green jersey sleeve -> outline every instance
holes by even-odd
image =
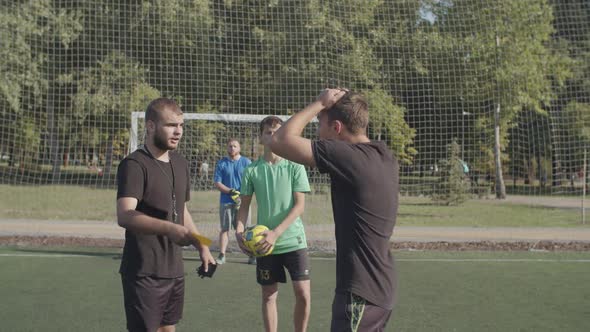
[[[240,193],[243,195],[250,196],[254,194],[254,188],[252,178],[252,170],[254,170],[250,167],[247,167],[244,171],[242,176],[241,185],[241,189]]]
[[[306,170],[304,166],[300,164],[293,163],[292,186],[292,192],[310,192],[310,187]]]

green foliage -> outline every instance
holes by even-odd
[[[41,97],[48,85],[47,78],[43,74],[48,59],[46,46],[54,42],[67,48],[81,33],[82,27],[80,23],[82,19],[80,11],[68,11],[55,8],[50,0],[40,0],[11,5],[5,1],[0,4],[0,67],[3,73],[0,79],[0,103],[7,105],[12,112],[21,113],[21,98],[26,94],[32,95],[33,100],[28,102],[37,105],[41,103]],[[5,107],[1,107],[0,111],[4,111]]]
[[[590,141],[590,104],[573,101],[566,106],[564,111],[567,118],[571,119],[571,123],[573,124],[574,128],[572,132],[574,135],[584,140],[587,145]]]
[[[77,80],[78,91],[73,97],[73,113],[78,121],[77,126],[84,131],[93,131],[98,127],[102,129],[98,132],[100,145],[104,145],[106,150],[105,161],[105,174],[109,174],[112,165],[113,155],[123,156],[126,152],[125,147],[128,140],[128,129],[130,125],[130,112],[143,110],[149,101],[160,96],[160,93],[146,82],[146,70],[138,63],[119,52],[114,51],[109,54],[94,67],[88,68],[82,72]]]
[[[402,52],[412,54],[411,60],[406,59],[406,75],[411,77],[409,86],[401,86],[409,101],[416,98],[412,91],[417,88],[416,82],[420,82],[421,103],[432,105],[434,112],[444,110],[450,114],[449,119],[461,118],[466,109],[472,115],[460,122],[478,135],[468,135],[462,145],[474,149],[467,154],[478,158],[472,162],[482,167],[481,172],[494,168],[493,151],[494,123],[492,113],[500,104],[500,143],[502,151],[507,147],[510,139],[507,134],[521,111],[531,111],[545,115],[556,96],[555,89],[563,85],[567,79],[573,75],[573,62],[564,49],[552,43],[553,25],[553,9],[546,0],[502,0],[484,5],[477,1],[450,2],[446,1],[424,1],[420,11],[432,13],[430,19],[415,17],[418,24],[393,27]],[[417,115],[417,121],[409,124],[419,132],[429,129],[434,124]],[[458,130],[450,127],[443,140],[432,144],[438,145],[439,155]],[[403,69],[399,65],[390,76],[398,75]],[[409,112],[419,115],[422,110],[409,108]],[[418,141],[417,151],[424,149]],[[405,8],[410,6],[403,1],[399,1]],[[429,149],[438,149],[428,144]],[[503,153],[502,160],[507,160]]]
[[[45,163],[74,146],[107,150],[113,148],[115,154],[122,154],[127,141],[130,111],[142,111],[149,99],[162,95],[179,97],[186,112],[261,114],[290,114],[312,100],[322,87],[340,85],[367,94],[371,107],[370,137],[385,141],[403,163],[425,165],[442,158],[452,137],[460,137],[467,159],[483,174],[494,170],[493,111],[500,105],[500,142],[503,162],[525,163],[528,156],[509,156],[513,130],[521,114],[535,113],[534,121],[555,121],[556,127],[544,126],[539,137],[548,137],[557,126],[566,142],[588,141],[585,99],[590,91],[590,35],[588,5],[583,1],[549,0],[500,0],[495,2],[420,0],[253,1],[245,0],[210,1],[206,0],[79,1],[67,2],[41,0],[0,3],[0,115],[8,124],[0,133],[2,145],[15,150],[21,130],[15,126],[26,124],[28,131],[38,133],[39,147],[30,151],[32,159]],[[221,154],[224,138],[213,136],[224,124],[203,125],[196,122],[187,127],[203,136],[189,154]],[[564,165],[574,165],[579,158],[579,143],[559,146]],[[554,157],[548,144],[531,148],[547,161]],[[430,139],[432,128],[439,128],[441,122],[447,126]]]
[[[437,190],[433,193],[431,197],[434,201],[443,203],[447,205],[459,205],[466,201],[469,197],[469,190],[470,184],[466,173],[464,170],[464,161],[461,160],[461,148],[455,139],[447,147],[447,152],[448,158],[440,161],[440,168],[441,172]]]
[[[3,119],[6,127],[0,130],[0,138],[3,147],[15,152],[10,155],[12,163],[18,162],[21,169],[38,169],[41,165],[39,154],[42,150],[42,135],[56,128],[55,124],[47,119],[50,115],[48,110],[53,110],[48,101],[59,99],[50,93],[55,75],[59,70],[54,68],[53,57],[57,49],[68,49],[82,32],[82,16],[80,11],[61,9],[58,4],[48,0],[39,0],[13,3],[7,2],[0,3],[0,66],[2,73],[0,80],[0,115]]]
[[[17,123],[16,130],[16,134],[20,138],[16,141],[15,148],[18,153],[17,159],[20,169],[37,170],[41,167],[37,160],[37,155],[40,145],[40,137],[38,133],[38,126],[34,123],[33,119],[24,119],[20,119]]]
[[[149,101],[160,96],[159,92],[148,84],[145,79],[146,71],[140,64],[119,52],[112,52],[103,60],[98,62],[96,67],[91,67],[83,71],[77,80],[78,91],[73,97],[73,112],[79,120],[78,124],[84,127],[96,127],[97,124],[112,123],[117,125],[101,126],[104,134],[108,137],[121,132],[127,131],[130,125],[130,114],[134,111],[143,111]]]
[[[182,96],[183,104],[192,108],[219,93],[221,87],[214,78],[219,79],[218,75],[223,72],[224,67],[216,49],[218,45],[215,35],[217,32],[213,15],[213,5],[211,1],[203,0],[178,0],[166,1],[159,0],[128,3],[121,11],[118,0],[110,4],[114,11],[112,15],[113,24],[120,24],[116,21],[129,23],[120,26],[120,33],[125,39],[125,46],[115,39],[113,48],[125,47],[125,54],[139,63],[149,72],[149,84],[166,96]]]
[[[590,154],[589,148],[590,146],[590,104],[572,101],[566,107],[561,115],[562,119],[568,119],[562,123],[559,123],[556,127],[562,133],[561,144],[567,150],[571,160],[566,161],[563,166],[569,166],[571,171],[576,171],[583,167],[584,159],[584,154]]]
[[[226,143],[226,139],[230,136],[221,137],[216,133],[224,132],[225,125],[221,122],[189,121],[185,121],[185,133],[198,133],[198,138],[191,147],[193,149],[187,152],[188,155],[195,155],[202,156],[203,159],[212,158],[223,154]],[[196,109],[196,113],[219,113],[211,104],[205,104],[200,106]]]
[[[394,104],[393,98],[384,91],[379,89],[372,89],[374,90],[363,91],[367,97],[369,105],[370,119],[369,137],[379,140],[385,140],[400,161],[407,164],[411,164],[413,156],[418,152],[411,146],[415,134],[415,130],[409,127],[403,118],[405,110],[403,107]]]

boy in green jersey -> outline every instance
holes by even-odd
[[[257,208],[257,224],[267,226],[269,230],[259,244],[258,253],[265,253],[274,247],[272,254],[257,258],[257,281],[262,287],[262,313],[266,331],[277,331],[278,321],[277,307],[278,283],[286,283],[285,267],[289,272],[296,300],[293,319],[295,331],[306,331],[310,312],[310,279],[306,237],[300,215],[304,212],[305,193],[310,191],[306,170],[303,166],[282,158],[272,153],[268,145],[272,136],[281,126],[283,122],[278,116],[268,116],[260,124],[260,142],[264,147],[264,155],[247,167],[242,175],[241,194],[241,205],[238,215],[236,231],[236,237],[241,249],[248,254],[253,255],[243,244],[244,225],[249,213],[252,196],[256,194]]]

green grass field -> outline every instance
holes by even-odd
[[[398,219],[398,225],[417,226],[434,226],[519,227],[581,227],[579,208],[552,208],[540,206],[499,203],[495,200],[471,200],[460,206],[442,206],[434,204],[427,197],[401,197]],[[0,218],[70,220],[115,220],[115,200],[116,194],[114,190],[96,189],[79,186],[18,186],[0,185]],[[197,222],[218,223],[218,193],[213,191],[198,191],[192,193],[189,209]],[[328,224],[332,222],[330,196],[316,194],[306,196],[306,209],[303,220],[307,224]],[[585,206],[590,207],[590,199]],[[586,226],[590,225],[587,221]]]
[[[389,331],[590,331],[590,317],[588,277],[590,273],[590,252],[570,253],[506,252],[497,253],[459,252],[398,252],[399,296],[394,319],[389,323]],[[120,280],[117,270],[119,263],[119,250],[82,248],[20,248],[0,247],[0,299],[0,320],[4,331],[125,331]],[[255,281],[254,266],[245,264],[245,257],[234,253],[229,263],[220,267],[213,279],[199,279],[193,271],[199,263],[194,252],[187,252],[185,262],[187,277],[184,318],[177,331],[261,331],[262,327],[259,308],[259,288]],[[334,285],[335,260],[329,257],[313,257],[312,262],[312,311],[309,331],[325,331],[329,330],[330,308]],[[281,286],[279,294],[279,331],[292,330],[291,319],[293,300],[290,284]]]

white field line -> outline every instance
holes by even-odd
[[[546,262],[569,263],[571,262],[576,263],[590,263],[590,259],[397,259],[394,261],[415,262],[498,262],[502,263],[507,262]]]
[[[21,254],[17,253],[13,254],[5,253],[4,254],[0,254],[0,257],[23,257],[44,258],[80,258],[99,257],[97,256],[92,255],[72,254]]]
[[[394,259],[398,262],[488,262],[492,263],[496,262],[499,263],[522,262],[544,262],[567,263],[590,263],[590,259],[523,259],[481,258],[465,259],[439,258],[441,259],[433,258],[428,258],[422,259],[418,258],[414,259],[408,258]],[[105,256],[99,256],[79,254],[31,254],[9,253],[0,253],[0,257],[21,257],[44,258],[80,258],[101,257]],[[311,260],[321,260],[334,261],[335,257],[310,257]],[[196,257],[185,257],[185,259],[196,259]],[[242,260],[236,259],[230,261],[240,262]]]
[[[471,259],[467,258],[463,259],[441,258],[427,258],[423,259],[417,258],[416,259],[410,258],[395,258],[395,262],[492,262],[504,263],[517,262],[545,262],[568,263],[590,263],[590,259],[528,259],[524,258],[522,259],[496,258],[475,258]],[[335,260],[335,258],[313,257],[312,256],[311,260]]]

